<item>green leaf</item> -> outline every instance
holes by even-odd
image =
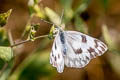
[[[0,58],[5,61],[8,62],[13,58],[13,52],[11,48],[12,47],[2,47],[1,45],[0,50]]]
[[[41,18],[45,18],[45,15],[43,9],[40,8],[39,5],[35,5],[34,8],[35,12],[37,17]]]
[[[7,34],[6,30],[4,28],[0,28],[0,46],[9,46],[10,45]]]
[[[45,9],[46,16],[47,15],[51,22],[52,22],[56,25],[60,25],[61,24],[61,20],[59,15],[51,9],[47,7]]]
[[[87,8],[87,4],[83,3],[85,4],[82,4],[79,6],[78,7],[75,11],[75,12],[74,16],[76,13],[81,13],[85,11]]]
[[[75,16],[78,12],[79,14],[83,12],[87,9],[87,8],[90,1],[91,0],[82,0],[79,4],[75,11],[74,10],[74,14]]]
[[[105,40],[105,41],[109,47],[115,49],[116,47],[115,43],[109,33],[107,26],[105,24],[102,26],[102,30],[103,36]]]
[[[1,74],[0,76],[0,80],[7,80],[9,75],[10,75],[10,73],[13,67],[14,61],[13,59],[8,62],[10,63],[5,63],[4,68],[4,69]]]
[[[5,63],[5,60],[4,62],[1,58],[0,61],[0,71],[2,69]]]
[[[31,17],[34,12],[35,14],[35,11],[33,7],[31,6],[29,6],[29,13]]]
[[[7,22],[10,15],[12,11],[12,9],[9,10],[5,13],[0,14],[0,27],[3,27]]]

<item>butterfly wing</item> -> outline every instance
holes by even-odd
[[[73,67],[80,68],[86,66],[92,58],[96,58],[96,56],[100,56],[101,55],[107,51],[107,47],[104,43],[97,39],[86,35],[82,33],[75,31],[65,31],[65,35],[67,48],[67,54],[64,58],[65,65],[68,67]]]
[[[62,49],[62,45],[60,40],[60,36],[57,34],[53,43],[52,50],[50,54],[50,65],[51,63],[53,67],[56,67],[58,72],[61,73],[63,72],[64,66],[64,61]]]

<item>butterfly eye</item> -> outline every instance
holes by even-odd
[[[56,27],[53,32],[53,34],[57,34],[58,30]]]

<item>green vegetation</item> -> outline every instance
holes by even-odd
[[[12,21],[11,20],[12,16],[16,13],[12,12],[15,10],[10,9],[6,12],[0,14],[0,80],[64,80],[68,79],[72,80],[70,72],[65,69],[67,71],[63,75],[59,76],[61,74],[57,74],[56,70],[50,65],[49,60],[49,55],[51,51],[51,48],[52,44],[50,39],[53,39],[54,33],[53,35],[54,24],[58,26],[65,27],[66,30],[76,30],[84,33],[98,38],[105,42],[108,46],[109,50],[106,52],[110,54],[106,54],[96,61],[98,61],[98,64],[93,61],[93,65],[91,62],[85,69],[84,67],[85,71],[79,70],[82,72],[76,72],[71,72],[73,77],[74,73],[81,75],[81,78],[76,79],[79,80],[114,80],[112,79],[119,80],[120,78],[119,76],[120,74],[119,62],[120,58],[120,49],[118,44],[117,43],[117,39],[114,38],[115,34],[111,35],[110,31],[115,30],[108,27],[109,23],[110,25],[109,19],[108,22],[103,20],[104,18],[110,16],[106,14],[109,13],[109,8],[113,5],[110,5],[110,1],[108,0],[98,0],[95,2],[91,0],[59,0],[59,2],[54,2],[55,0],[50,4],[54,3],[56,5],[51,5],[55,8],[53,9],[48,6],[44,6],[44,0],[28,0],[27,9],[28,7],[28,18],[26,22],[25,28],[20,32],[20,30],[18,30],[15,26],[16,31],[14,31],[11,29],[15,27],[9,27],[10,26],[9,21],[10,21],[16,26],[15,20]],[[17,41],[15,32],[19,31],[17,34],[22,34],[19,37],[18,41]],[[95,3],[95,6],[99,4],[100,8],[98,6],[97,8],[102,10],[96,10],[96,7],[93,6]],[[119,38],[120,34],[116,32],[118,36],[118,40],[120,40]],[[111,71],[114,75],[110,78]],[[50,1],[46,0],[46,4],[50,3]],[[61,18],[62,12],[64,13],[62,20]],[[93,10],[93,14],[88,14]],[[94,69],[91,69],[91,63],[92,65]],[[95,78],[91,77],[92,73]],[[66,74],[70,75],[66,78]],[[29,43],[33,44],[35,45],[30,45]],[[115,57],[113,59],[111,55]],[[47,24],[47,27],[44,25]],[[114,29],[117,31],[117,28]],[[19,4],[19,0],[15,0],[18,1]],[[95,73],[99,73],[98,75]],[[14,13],[13,15],[10,14]],[[78,77],[77,75],[74,76]],[[118,64],[118,66],[115,65]],[[108,67],[108,69],[105,68]]]

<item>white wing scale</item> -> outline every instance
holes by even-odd
[[[63,54],[63,45],[62,45],[60,40],[60,36],[58,33],[56,36],[53,44],[52,51],[50,55],[50,63],[54,66],[52,67],[56,67],[59,73],[62,73],[64,68],[64,64],[68,67],[73,67],[80,68],[86,66],[92,58],[96,58],[96,56],[100,56],[101,55],[107,51],[107,47],[104,43],[97,39],[86,35],[82,33],[75,31],[65,31],[65,34],[64,34],[67,50],[66,55]]]
[[[73,67],[80,68],[86,66],[92,58],[96,58],[96,56],[100,56],[101,55],[107,51],[107,47],[104,43],[97,39],[86,35],[82,33],[75,31],[65,31],[65,35],[67,48],[67,53],[65,57],[64,56],[65,64],[67,67]]]
[[[51,63],[53,67],[56,67],[58,72],[61,73],[63,72],[64,66],[64,60],[62,51],[62,47],[60,39],[60,36],[57,34],[54,41],[52,48],[52,50],[50,54],[50,65]]]

